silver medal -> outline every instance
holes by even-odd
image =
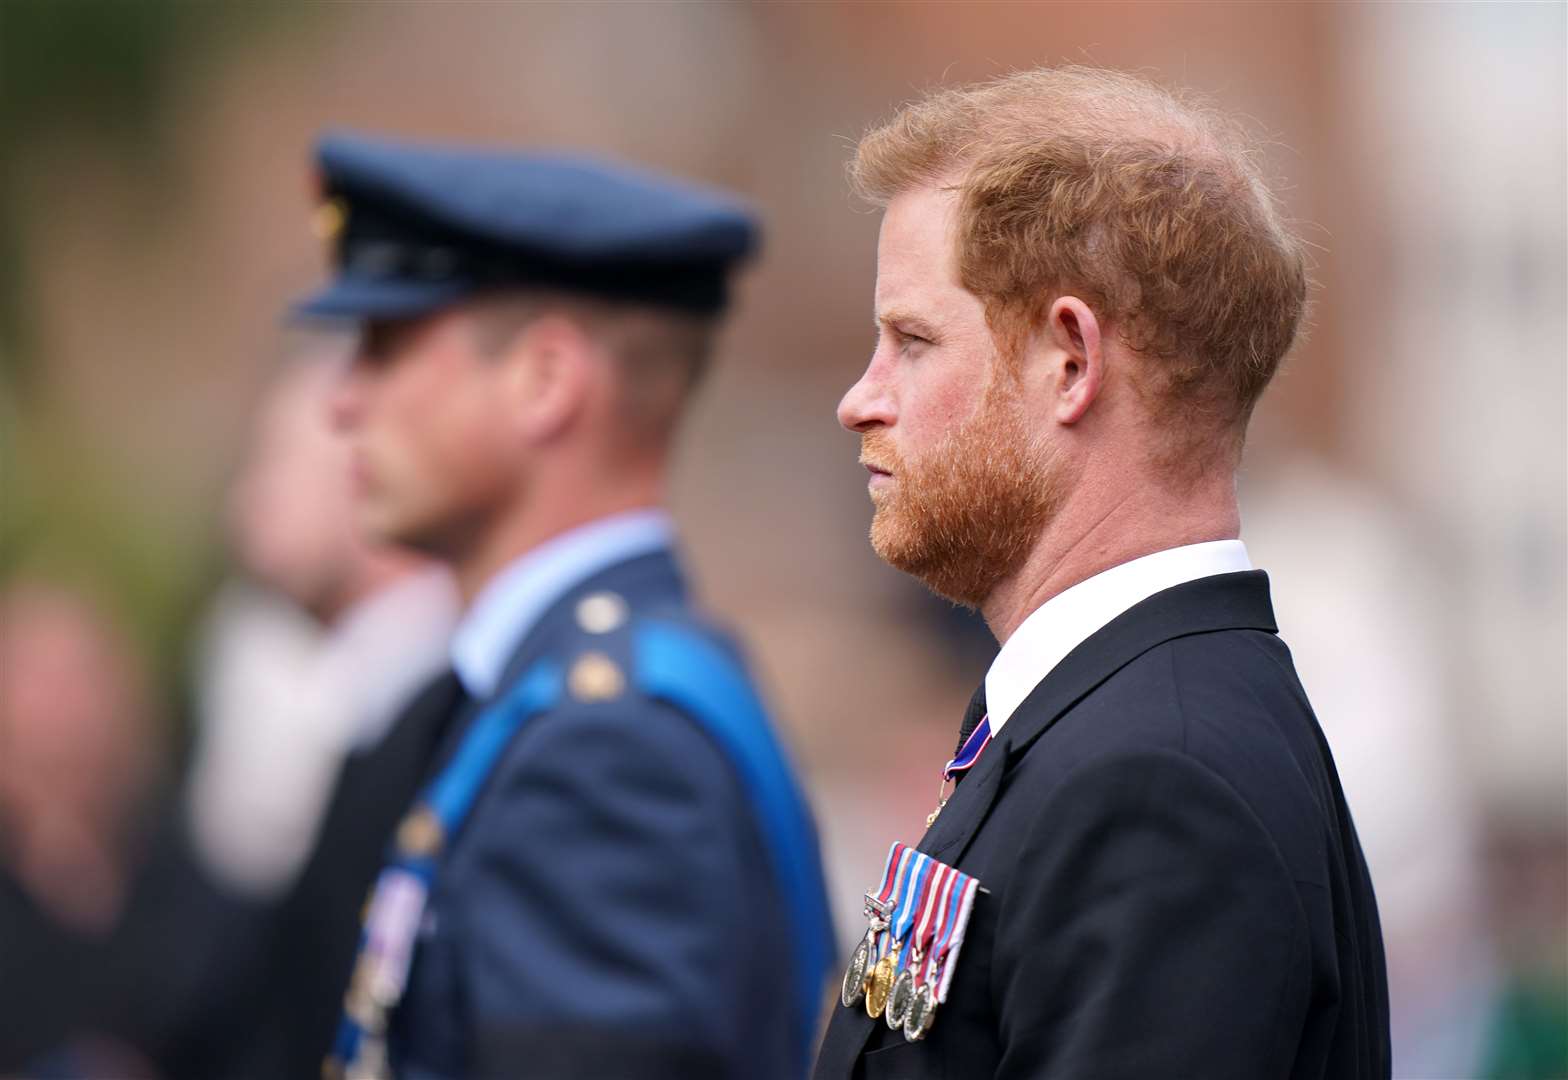
[[[910,967],[906,967],[896,978],[890,992],[885,1012],[885,1020],[890,1029],[897,1030],[903,1026],[915,995],[915,986],[911,967],[919,961],[913,959]]]
[[[908,1008],[903,1027],[904,1036],[908,1042],[915,1042],[924,1038],[933,1024],[936,1006],[934,997],[929,985],[921,985],[915,992]]]
[[[841,992],[841,1002],[846,1007],[853,1007],[863,999],[865,991],[865,977],[871,961],[871,948],[869,936],[862,939],[856,948],[844,976]]]

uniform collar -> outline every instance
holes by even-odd
[[[452,640],[452,664],[469,697],[483,701],[494,695],[511,655],[551,606],[583,581],[616,564],[673,546],[674,524],[664,510],[643,509],[608,516],[556,536],[513,560],[485,585],[459,623]]]
[[[1127,610],[1156,593],[1196,579],[1253,569],[1243,542],[1234,539],[1195,544],[1160,551],[1107,569],[1057,594],[1031,613],[1006,641],[985,677],[986,701],[992,733],[998,732],[1029,694],[1073,649]]]

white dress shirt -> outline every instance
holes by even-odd
[[[1163,590],[1204,577],[1253,569],[1245,547],[1239,539],[1194,544],[1160,551],[1107,569],[1057,594],[1031,613],[1005,642],[985,677],[986,702],[991,733],[996,734],[1035,688],[1073,649],[1134,605]]]
[[[665,510],[641,509],[608,516],[558,535],[513,560],[485,585],[457,627],[451,646],[453,667],[469,696],[483,702],[494,694],[508,662],[529,632],[550,606],[583,581],[614,564],[673,546],[674,526]]]

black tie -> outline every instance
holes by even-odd
[[[983,679],[970,701],[965,713],[961,726],[955,757],[960,753],[972,733],[987,713],[987,708],[985,694],[985,684]]]

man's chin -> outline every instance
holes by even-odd
[[[419,531],[385,506],[368,505],[361,508],[359,523],[363,538],[374,544],[396,547],[417,548]]]
[[[870,541],[874,552],[888,565],[916,579],[937,595],[953,603],[970,608],[979,608],[996,586],[996,564],[975,550],[941,552],[936,545],[921,537],[908,522],[901,521],[890,511],[879,510],[871,522]]]

